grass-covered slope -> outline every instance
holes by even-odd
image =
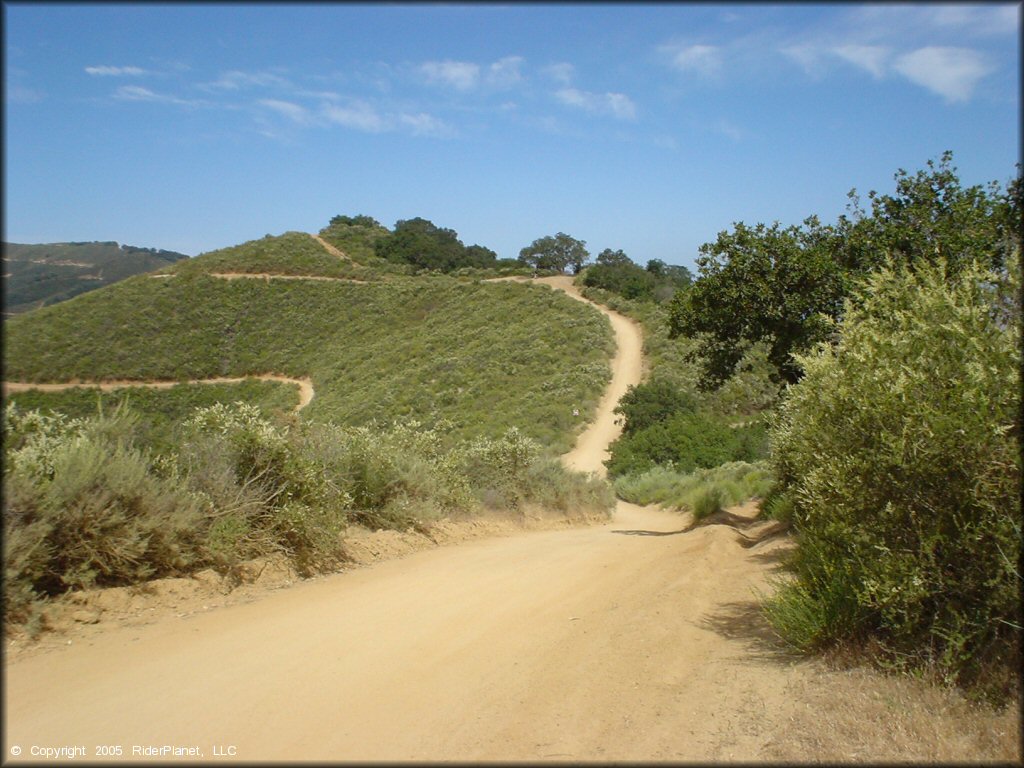
[[[371,280],[380,278],[377,273],[363,266],[331,254],[309,234],[300,232],[287,232],[278,236],[270,236],[202,254],[196,258],[176,264],[165,272],[181,275],[224,273],[261,274],[295,276],[315,276],[362,280]]]
[[[51,381],[118,379],[189,379],[269,373],[311,378],[317,395],[301,418],[356,426],[411,416],[433,426],[450,422],[451,438],[499,434],[513,424],[556,451],[569,448],[573,433],[591,413],[608,378],[612,338],[608,321],[594,310],[550,289],[505,283],[468,283],[442,277],[401,278],[370,284],[323,281],[226,280],[203,275],[182,275],[166,279],[136,278],[6,322],[5,375],[8,380]]]
[[[77,242],[73,243],[31,244],[3,243],[4,315],[11,315],[59,302],[137,274],[161,269],[174,262],[187,259],[186,255],[171,251],[122,245],[115,242]]]

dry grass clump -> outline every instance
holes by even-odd
[[[790,699],[801,702],[781,735],[768,746],[766,757],[783,762],[854,763],[907,762],[928,763],[957,762],[1000,762],[1020,764],[1022,757],[1019,701],[999,710],[971,702],[958,691],[931,684],[922,679],[883,674],[863,668],[855,668],[833,656],[828,672],[791,684]]]

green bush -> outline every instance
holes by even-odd
[[[757,426],[733,430],[720,419],[701,413],[678,412],[669,418],[630,434],[625,434],[613,443],[610,449],[611,456],[606,464],[611,479],[626,474],[640,474],[656,465],[664,465],[686,474],[698,468],[709,468],[732,461],[762,459],[756,436]]]
[[[753,498],[763,498],[772,484],[772,478],[765,461],[753,463],[737,461],[685,474],[663,466],[656,466],[643,473],[622,476],[615,481],[615,492],[621,499],[638,504],[658,504],[671,508],[691,510],[698,520],[721,509],[741,503]]]
[[[174,483],[154,473],[148,454],[133,443],[132,419],[121,412],[84,421],[21,411],[9,403],[4,409],[4,485],[5,581],[9,588],[5,612],[10,618],[24,617],[32,598],[85,587],[131,584],[152,577],[179,573],[193,565],[198,556],[194,546],[194,533],[202,509],[195,498]]]
[[[935,668],[951,681],[970,682],[985,677],[984,671],[1016,669],[1022,620],[1020,597],[1020,348],[1019,261],[999,276],[968,266],[955,279],[947,276],[944,265],[918,265],[914,272],[884,269],[872,276],[847,305],[838,345],[800,358],[806,377],[789,391],[773,433],[774,463],[783,494],[790,500],[799,546],[793,565],[797,581],[781,591],[770,610],[780,631],[801,647],[814,647],[849,638],[875,638],[895,662]],[[792,633],[786,615],[801,614],[801,632]]]

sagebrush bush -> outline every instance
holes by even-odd
[[[1020,358],[1019,261],[999,276],[974,266],[949,279],[942,265],[917,267],[914,272],[885,269],[872,276],[847,305],[838,344],[800,358],[806,377],[789,390],[773,432],[774,466],[794,519],[799,545],[794,565],[797,582],[781,592],[770,609],[779,629],[801,647],[815,647],[842,639],[871,636],[889,650],[892,660],[939,669],[950,681],[970,682],[988,670],[1018,661],[1021,622],[1020,580]],[[800,614],[801,631],[793,634],[785,615]]]
[[[749,499],[763,497],[771,486],[772,477],[765,461],[753,463],[738,461],[726,463],[709,469],[701,469],[691,473],[683,473],[664,466],[656,466],[642,473],[622,476],[615,481],[615,491],[620,498],[636,504],[660,504],[667,507],[690,510],[696,519],[700,519],[721,509],[741,503]]]
[[[70,589],[135,583],[150,577],[179,573],[193,565],[199,557],[192,544],[201,509],[196,499],[175,484],[153,472],[149,455],[132,442],[133,419],[123,411],[82,421],[22,411],[8,403],[4,415],[4,484],[5,580],[10,589],[6,610],[23,615],[27,600],[37,595],[53,595]]]

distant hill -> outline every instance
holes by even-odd
[[[2,247],[4,288],[3,314],[7,316],[67,300],[79,294],[117,282],[131,276],[160,269],[189,257],[178,252],[119,244],[115,242],[80,242],[37,244],[17,244],[4,242]]]
[[[512,425],[557,454],[566,451],[598,402],[610,375],[608,360],[615,349],[611,327],[602,313],[550,288],[481,279],[483,270],[471,275],[405,274],[404,266],[374,257],[373,246],[379,228],[336,222],[318,238],[308,233],[288,232],[205,253],[146,276],[135,276],[68,301],[6,319],[3,355],[5,377],[11,381],[54,382],[112,380],[183,381],[268,374],[311,379],[315,397],[297,418],[304,422],[364,426],[414,418],[448,444],[480,437],[498,438]],[[180,413],[183,401],[209,403],[202,384],[183,384],[178,389],[128,394],[134,404],[164,413]],[[95,393],[11,393],[11,402],[77,413],[96,404]],[[221,395],[228,403],[248,396],[226,384]],[[270,405],[291,412],[293,400]]]

